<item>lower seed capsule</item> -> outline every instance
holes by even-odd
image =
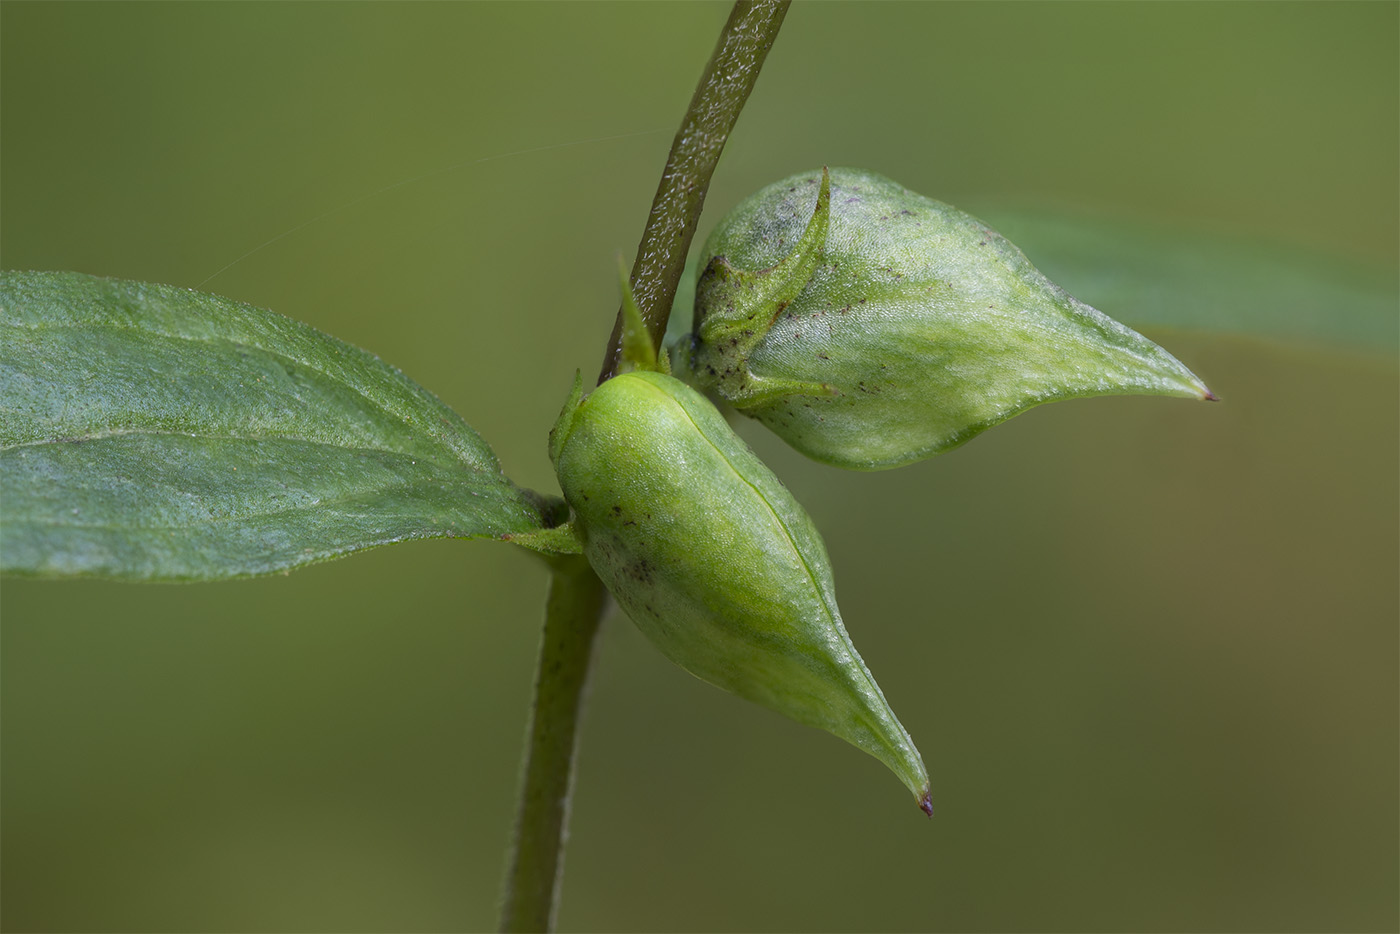
[[[931,813],[927,773],[918,753],[849,639],[837,608],[829,561],[819,534],[802,507],[738,437],[708,400],[676,379],[659,373],[638,371],[608,380],[584,400],[567,406],[551,438],[551,455],[591,565],[633,621],[668,657],[702,679],[802,722],[832,732],[881,760],[910,788],[923,808]]]

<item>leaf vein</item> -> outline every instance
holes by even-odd
[[[228,441],[258,443],[285,441],[351,453],[358,452],[390,455],[398,458],[417,459],[446,470],[458,470],[465,466],[472,472],[490,478],[493,483],[508,484],[509,480],[502,475],[487,471],[454,458],[451,464],[443,464],[426,455],[389,448],[370,447],[359,445],[346,445],[293,435],[240,435],[224,434],[218,435],[157,429],[133,428],[107,430],[85,435],[44,439],[0,445],[0,453],[25,448],[67,444],[76,444],[135,436],[172,437],[187,438],[199,441]]]
[[[207,346],[215,343],[254,351],[301,366],[340,386],[345,386],[384,415],[422,426],[436,446],[450,452],[456,460],[471,464],[478,469],[484,469],[455,446],[442,440],[437,430],[411,410],[393,407],[369,395],[364,388],[337,376],[311,361],[272,348],[264,344],[223,335],[217,337],[199,338],[146,326],[144,322],[128,325],[111,322],[64,323],[47,321],[27,323],[7,318],[5,326],[35,332],[66,330],[82,331],[98,329],[133,332],[198,345]],[[383,368],[393,381],[395,389],[420,390],[442,411],[436,414],[449,416],[470,432],[475,432],[464,424],[456,413],[409,379],[402,371],[374,355],[288,318],[287,322],[300,328],[305,328],[318,338],[333,341],[341,346],[336,349],[346,349],[369,358]]]

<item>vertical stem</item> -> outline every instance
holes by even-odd
[[[548,931],[553,928],[567,825],[577,726],[597,630],[606,602],[606,590],[583,556],[551,558],[552,575],[538,669],[514,846],[502,904],[502,932]],[[729,134],[750,93],[791,0],[737,0],[672,145],[630,279],[654,346],[659,347],[713,171]],[[620,311],[599,382],[614,376],[621,357],[622,316]]]
[[[633,291],[654,346],[660,348],[675,295],[712,176],[729,135],[749,95],[786,14],[791,0],[737,0],[675,137],[653,204],[631,273]],[[623,318],[619,311],[598,383],[615,376],[620,359]]]
[[[603,586],[582,555],[551,559],[552,574],[534,691],[534,700],[513,852],[502,905],[501,930],[508,932],[540,932],[552,930],[562,869],[562,849],[567,830],[577,728],[596,635],[607,598]]]

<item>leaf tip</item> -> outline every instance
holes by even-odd
[[[922,790],[922,794],[918,801],[918,805],[928,818],[932,818],[933,814],[933,806],[931,798],[931,790],[926,787]]]

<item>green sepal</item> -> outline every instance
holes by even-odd
[[[619,278],[622,301],[623,327],[621,373],[633,370],[660,371],[656,349],[647,330],[634,294],[626,267],[619,257]]]
[[[571,432],[573,421],[583,398],[583,383],[580,369],[576,371],[574,381],[569,395],[549,435],[549,455],[552,463],[557,463],[560,450]]]
[[[833,395],[834,390],[820,382],[791,379],[772,381],[753,373],[746,363],[749,356],[764,340],[773,326],[806,286],[822,260],[830,226],[830,174],[824,166],[812,214],[791,253],[771,267],[750,272],[735,267],[726,257],[717,254],[707,263],[696,284],[696,346],[706,348],[704,368],[722,396],[733,406],[741,409],[768,402],[785,395]]]

